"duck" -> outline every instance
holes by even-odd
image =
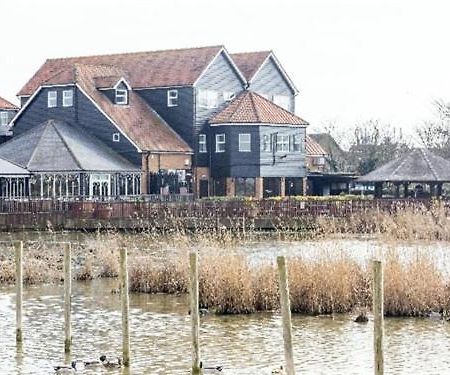
[[[223,371],[223,366],[205,366],[204,368],[203,362],[200,362],[200,369],[202,369],[202,374],[217,374]]]
[[[273,375],[283,375],[284,373],[284,371],[283,366],[279,366],[281,367],[272,370],[271,373]]]
[[[67,375],[76,374],[77,370],[80,369],[80,366],[77,361],[72,361],[70,366],[68,365],[62,365],[54,366],[54,368],[55,374],[60,375]]]
[[[359,323],[367,323],[369,320],[366,313],[365,312],[361,312],[354,320],[354,322]]]
[[[102,365],[107,368],[118,368],[122,367],[122,362],[121,358],[117,357],[113,358],[109,358],[105,355],[103,355],[99,358]]]

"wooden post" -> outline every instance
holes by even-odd
[[[193,353],[192,364],[192,375],[201,375],[200,362],[199,333],[199,306],[198,265],[198,261],[197,252],[193,252],[189,254],[190,268],[190,307],[191,313],[192,335],[192,340],[193,348],[192,355]]]
[[[279,283],[280,298],[282,317],[284,346],[286,370],[286,375],[295,375],[294,363],[293,356],[292,335],[291,316],[290,303],[288,279],[288,274],[285,257],[283,256],[278,256],[277,259],[280,285]]]
[[[374,325],[374,347],[375,369],[375,375],[382,375],[384,372],[383,339],[384,333],[384,318],[383,305],[384,301],[383,278],[383,271],[382,262],[379,260],[373,260],[373,303]]]
[[[64,246],[64,312],[65,336],[64,347],[65,353],[70,353],[71,349],[72,340],[71,325],[71,295],[72,287],[71,264],[71,243],[65,243]]]
[[[129,323],[129,295],[127,265],[127,249],[122,247],[120,249],[120,287],[122,310],[122,339],[123,361],[124,366],[129,367],[130,363],[130,346]]]
[[[15,249],[16,277],[16,342],[20,343],[23,341],[22,328],[22,313],[23,291],[23,267],[22,263],[23,259],[23,242],[19,241],[14,243]]]

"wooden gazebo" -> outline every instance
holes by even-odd
[[[450,161],[447,160],[423,148],[416,148],[406,155],[396,159],[359,178],[356,182],[366,184],[371,183],[375,185],[375,197],[382,197],[383,183],[392,183],[396,189],[396,197],[411,197],[409,188],[410,184],[417,183],[419,187],[424,184],[429,185],[430,196],[442,196],[442,184],[450,181]],[[421,193],[416,188],[413,195],[416,196]]]

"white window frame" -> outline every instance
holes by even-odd
[[[124,89],[115,89],[115,104],[122,105],[127,105],[128,103],[128,90]]]
[[[0,111],[0,126],[7,126],[9,122],[9,115],[7,111]]]
[[[47,107],[49,108],[53,108],[57,107],[57,91],[53,90],[52,91],[48,91],[47,98]]]
[[[283,108],[288,111],[290,111],[291,105],[290,101],[290,97],[287,95],[274,95],[273,98],[273,102],[277,105]]]
[[[221,134],[216,134],[215,138],[216,142],[215,152],[218,153],[224,153],[225,151],[226,138],[224,133],[219,133]]]
[[[225,102],[229,102],[232,101],[235,97],[235,93],[233,92],[225,91],[227,92],[223,92],[223,98]]]
[[[251,134],[249,133],[240,133],[239,136],[239,152],[251,152]]]
[[[73,91],[72,89],[70,90],[64,90],[63,93],[63,98],[62,103],[63,107],[72,107],[73,105]]]
[[[113,133],[112,138],[113,138],[113,142],[120,142],[120,133]]]
[[[261,148],[263,152],[270,152],[271,150],[271,138],[268,134],[264,134],[262,139]]]
[[[289,135],[277,135],[276,140],[276,151],[279,152],[289,152]]]
[[[170,107],[174,107],[178,106],[178,90],[168,90],[167,93],[167,106]]]
[[[206,153],[207,151],[207,143],[206,134],[199,134],[199,153]]]
[[[197,100],[198,98],[199,107],[209,109],[217,108],[219,99],[218,98],[218,92],[213,90],[204,90],[200,89],[199,88]]]
[[[303,152],[302,141],[302,136],[299,134],[294,134],[293,137],[293,152]]]

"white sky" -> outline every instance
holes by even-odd
[[[441,98],[450,102],[450,54],[449,49],[450,21],[450,2],[443,0],[414,1],[402,0],[221,0],[77,0],[3,0],[0,5],[2,45],[0,64],[0,96],[15,102],[15,95],[47,58],[108,53],[152,50],[223,44],[231,52],[273,49],[300,91],[297,101],[297,113],[311,123],[314,129],[332,120],[341,128],[369,119],[378,119],[411,131],[424,120],[432,117],[431,100]]]

